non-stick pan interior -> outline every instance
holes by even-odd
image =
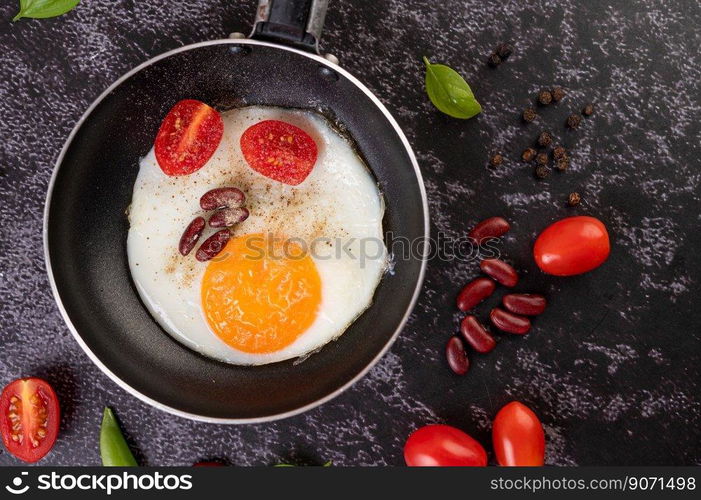
[[[373,305],[340,338],[299,364],[290,361],[255,367],[237,367],[205,358],[176,342],[158,326],[141,303],[131,281],[126,257],[127,209],[140,158],[149,151],[163,115],[178,101],[185,98],[199,99],[221,109],[251,104],[321,109],[347,128],[377,179],[386,199],[385,231],[412,241],[424,237],[425,223],[421,185],[405,147],[391,123],[366,93],[343,75],[330,70],[318,60],[273,46],[220,42],[175,53],[154,62],[125,79],[104,98],[85,119],[67,149],[56,175],[48,209],[48,251],[56,287],[68,318],[90,351],[117,377],[144,396],[174,410],[206,418],[261,419],[296,411],[332,394],[360,374],[392,338],[408,310],[423,268],[419,257],[397,258],[393,272],[385,275],[376,292]]]

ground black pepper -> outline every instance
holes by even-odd
[[[566,123],[567,127],[571,129],[577,129],[581,122],[581,117],[576,114],[572,114],[567,118]]]
[[[490,165],[494,167],[501,165],[503,162],[503,157],[502,155],[497,153],[490,158]]]
[[[540,179],[544,179],[548,176],[550,171],[547,167],[543,165],[540,165],[535,168],[535,176]]]
[[[541,132],[537,139],[538,146],[539,145],[543,147],[546,147],[552,143],[552,137],[550,133],[546,131],[542,131],[544,132]]]
[[[536,163],[537,163],[541,165],[547,165],[549,159],[547,153],[539,153],[536,157]]]
[[[541,90],[539,93],[537,98],[539,103],[542,105],[547,105],[551,103],[552,101],[552,95],[550,91],[546,90]]]
[[[528,162],[532,161],[536,156],[537,152],[534,148],[526,148],[528,149],[524,150],[521,156],[522,160]]]
[[[582,110],[582,114],[587,117],[592,115],[594,111],[594,108],[592,104],[587,104]]]
[[[571,206],[575,206],[579,204],[581,200],[581,196],[578,192],[573,192],[569,194],[568,199],[568,205]]]
[[[537,116],[537,115],[536,111],[532,108],[526,108],[523,112],[522,114],[522,118],[524,122],[529,123],[534,121]]]
[[[556,87],[551,91],[552,97],[554,102],[558,102],[562,100],[565,96],[566,95],[565,90],[561,87]]]

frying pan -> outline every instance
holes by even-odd
[[[364,85],[333,61],[316,53],[328,0],[261,0],[251,38],[210,41],[182,47],[151,59],[123,76],[96,99],[73,129],[58,158],[49,187],[44,216],[44,252],[52,289],[64,320],[82,348],[102,371],[126,390],[155,407],[190,419],[226,423],[247,423],[273,420],[306,411],[336,396],[365,374],[385,353],[405,323],[418,296],[426,264],[423,254],[395,259],[393,270],[385,275],[376,290],[373,303],[342,336],[302,362],[292,360],[259,366],[236,366],[210,359],[188,349],[162,330],[143,305],[131,281],[126,252],[128,225],[126,214],[141,159],[151,148],[161,120],[174,104],[185,97],[203,101],[220,110],[255,104],[317,110],[352,136],[358,151],[373,173],[385,198],[384,235],[424,244],[428,235],[427,203],[421,175],[410,145],[390,113]]]

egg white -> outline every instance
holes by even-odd
[[[165,175],[157,164],[153,148],[141,162],[129,211],[130,226],[127,243],[128,259],[132,277],[143,302],[163,329],[183,344],[207,356],[230,363],[245,365],[264,364],[302,356],[318,349],[341,334],[371,303],[374,292],[386,267],[387,251],[383,241],[382,221],[384,210],[382,197],[373,177],[348,142],[318,113],[271,107],[251,106],[223,113],[224,133],[221,143],[206,165],[191,175],[172,177]],[[313,324],[292,343],[279,351],[263,354],[253,354],[236,350],[219,339],[209,328],[202,311],[200,285],[207,263],[199,263],[192,254],[182,257],[177,250],[179,240],[185,227],[196,215],[209,216],[199,208],[199,198],[209,189],[234,185],[246,193],[250,217],[233,229],[234,237],[250,233],[277,233],[315,243],[313,256],[322,284],[322,296],[318,314]],[[241,154],[239,143],[241,135],[249,126],[266,119],[282,120],[300,127],[312,136],[318,147],[318,159],[309,177],[298,186],[289,186],[265,177],[251,169]],[[200,242],[216,231],[207,227]]]

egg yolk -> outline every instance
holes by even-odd
[[[209,263],[205,271],[201,288],[201,300],[206,321],[214,333],[229,346],[246,353],[269,353],[277,351],[291,344],[312,325],[315,319],[321,302],[321,281],[313,259],[294,241],[260,234],[248,234],[231,239],[221,253]]]

